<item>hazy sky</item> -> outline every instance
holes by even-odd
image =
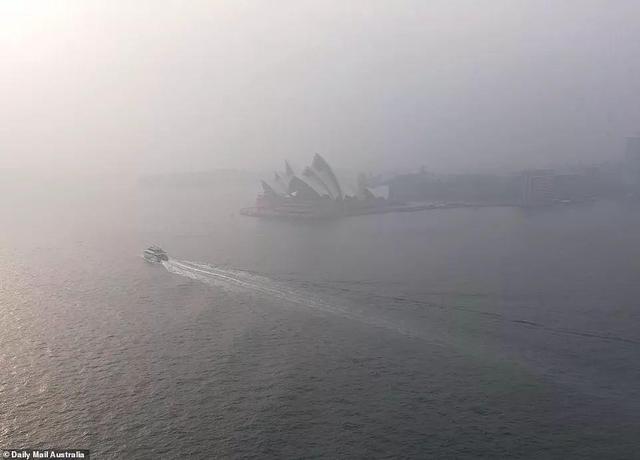
[[[369,171],[414,169],[423,164],[434,170],[484,170],[612,158],[622,154],[624,137],[640,132],[640,0],[441,0],[314,0],[215,1],[111,0],[44,1],[0,0],[0,168],[33,168],[69,171],[182,171],[218,168],[270,168],[286,157],[301,166],[317,151],[337,166]]]

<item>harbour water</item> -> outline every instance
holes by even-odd
[[[323,222],[264,221],[239,215],[237,210],[251,202],[257,189],[255,179],[235,174],[197,187],[141,184],[133,178],[67,179],[23,179],[1,185],[0,277],[0,447],[88,448],[99,458],[169,458],[178,454],[192,454],[197,458],[453,458],[631,458],[640,450],[640,241],[640,208],[637,204],[606,202],[529,211],[515,208],[469,208],[353,217]],[[154,242],[172,257],[165,265],[145,263],[139,253]]]

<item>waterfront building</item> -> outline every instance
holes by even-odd
[[[640,137],[636,136],[637,137],[628,137],[626,143],[625,166],[627,183],[631,191],[635,195],[640,194]]]
[[[522,179],[522,204],[525,206],[543,206],[552,204],[556,195],[554,186],[555,184],[554,172],[551,170],[531,170],[523,172]]]
[[[289,163],[285,161],[285,173],[274,173],[272,181],[262,181],[263,193],[257,197],[255,206],[242,210],[243,214],[264,217],[289,217],[294,218],[339,217],[347,215],[362,214],[378,211],[386,205],[386,200],[382,197],[376,196],[372,190],[367,184],[365,176],[359,176],[356,193],[344,193],[351,187],[344,187],[327,161],[317,153],[313,158],[312,163],[299,174],[295,172]]]

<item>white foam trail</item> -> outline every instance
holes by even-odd
[[[181,260],[170,259],[162,262],[165,268],[171,273],[175,274],[233,291],[256,293],[268,296],[295,305],[302,306],[316,313],[326,313],[338,316],[372,326],[393,330],[404,335],[416,335],[388,321],[377,318],[370,318],[346,308],[337,306],[316,298],[310,293],[295,289],[286,283],[245,271],[222,268],[210,265]]]

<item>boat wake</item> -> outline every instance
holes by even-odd
[[[399,318],[393,320],[383,318],[380,314],[362,310],[355,304],[348,304],[335,299],[329,303],[325,297],[316,295],[308,289],[295,287],[290,281],[280,281],[247,271],[231,269],[183,260],[170,259],[161,263],[169,272],[209,284],[226,290],[265,296],[281,301],[282,306],[304,308],[314,314],[329,314],[356,321],[360,323],[392,330],[403,335],[425,339],[431,342],[444,343],[436,339],[439,331],[429,328],[423,321],[421,327]],[[467,314],[477,314],[486,316],[485,320],[500,324],[502,329],[509,324],[530,329],[535,329],[563,335],[638,345],[640,342],[629,338],[610,334],[559,328],[498,314],[470,309],[453,305],[448,306],[429,304],[419,301],[395,297],[384,298],[395,303],[402,302],[419,304],[424,308],[461,311]],[[431,318],[431,324],[436,318]]]
[[[599,347],[606,353],[619,353],[621,345],[627,348],[637,346],[640,342],[627,338],[610,334],[563,329],[506,315],[450,306],[438,306],[399,297],[367,298],[375,303],[383,303],[389,306],[407,305],[415,302],[419,309],[411,308],[410,311],[417,314],[398,315],[398,311],[381,312],[367,302],[367,307],[324,293],[319,294],[305,286],[298,286],[295,280],[278,280],[251,272],[181,260],[171,259],[161,262],[168,272],[195,280],[243,296],[257,296],[259,300],[271,300],[261,304],[302,311],[315,316],[330,317],[349,320],[357,324],[425,342],[432,346],[448,349],[485,361],[489,359],[493,360],[524,363],[531,371],[546,377],[550,376],[559,383],[578,387],[587,394],[617,397],[618,391],[627,391],[626,386],[621,389],[611,386],[611,375],[607,372],[593,376],[590,360],[587,364],[576,362],[575,358],[565,359],[563,337],[600,342]],[[541,346],[536,346],[532,341],[540,332],[550,334]],[[558,343],[558,351],[549,358],[552,348],[551,343]],[[621,381],[629,382],[625,376]]]
[[[414,336],[418,334],[390,321],[379,318],[372,318],[358,311],[355,306],[349,307],[330,303],[306,291],[292,287],[290,283],[282,282],[246,271],[224,268],[183,260],[170,259],[161,263],[171,273],[182,276],[230,291],[235,292],[249,293],[255,295],[267,296],[278,301],[284,306],[303,308],[312,313],[333,315],[371,326],[392,330],[403,335]]]

